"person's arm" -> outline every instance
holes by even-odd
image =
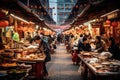
[[[90,44],[88,44],[88,51],[91,51],[92,50]]]
[[[102,52],[104,50],[104,46],[102,41],[97,48],[95,50],[98,52]]]
[[[78,51],[83,51],[82,47],[82,43],[80,41],[78,44]]]

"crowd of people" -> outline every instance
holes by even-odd
[[[120,45],[117,43],[116,42],[114,37],[108,37],[110,38],[105,37],[102,35],[98,36],[94,36],[94,37],[89,34],[88,35],[84,34],[80,34],[79,36],[74,35],[72,33],[68,34],[63,35],[63,33],[61,38],[58,37],[58,41],[59,41],[59,39],[63,39],[61,40],[64,41],[66,45],[66,48],[68,51],[70,53],[77,53],[78,55],[81,51],[91,51],[100,53],[105,52],[110,52],[112,55],[111,59],[115,59],[120,60]],[[77,49],[77,52],[74,49],[74,47],[77,47],[76,49]],[[72,54],[74,58],[75,58],[77,57],[76,56],[76,54],[75,55],[75,57],[74,56],[73,54]],[[73,63],[74,61],[75,59],[73,59]]]
[[[112,55],[111,59],[115,59],[120,60],[120,49],[118,44],[116,44],[114,37],[104,38],[106,37],[101,36],[97,36],[93,38],[90,34],[88,35],[83,34],[77,35],[79,34],[75,35],[71,34],[73,33],[68,34],[64,34],[52,35],[45,35],[42,33],[38,34],[37,32],[33,38],[29,32],[27,32],[27,34],[25,38],[30,44],[39,44],[39,48],[38,49],[40,52],[45,54],[46,56],[43,67],[44,71],[44,74],[47,75],[48,75],[48,72],[46,68],[46,63],[50,61],[51,59],[51,51],[54,47],[55,50],[57,48],[56,43],[58,44],[63,43],[67,46],[66,48],[69,53],[72,53],[73,59],[72,57],[73,62],[77,61],[77,65],[79,61],[80,61],[77,55],[81,53],[81,51],[92,51],[100,53],[104,51],[110,52]],[[13,35],[14,38],[13,39],[18,40],[18,38],[16,39],[17,33]],[[0,44],[1,46],[1,42]],[[77,48],[74,48],[75,47]]]

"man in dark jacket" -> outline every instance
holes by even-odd
[[[50,52],[50,48],[49,44],[42,39],[41,40],[40,36],[36,36],[34,40],[35,40],[35,42],[39,44],[39,48],[37,49],[41,50],[39,51],[44,53],[46,57],[44,62],[43,65],[44,75],[47,76],[48,74],[48,72],[46,68],[46,63],[51,60]]]
[[[115,39],[112,37],[110,37],[109,40],[109,46],[108,50],[112,55],[112,59],[115,59],[120,60],[120,52],[119,48],[115,42]]]
[[[82,51],[91,51],[91,47],[89,43],[88,42],[87,38],[85,37],[84,36],[82,42],[83,40],[83,44],[81,41],[78,45],[78,48],[79,52]]]

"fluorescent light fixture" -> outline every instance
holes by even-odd
[[[15,18],[24,22],[29,23],[29,22],[19,17],[14,15],[15,14],[10,14],[11,16]]]

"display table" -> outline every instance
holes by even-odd
[[[38,59],[33,59],[29,60],[25,59],[21,60],[23,59],[13,59],[12,61],[20,63],[23,63],[32,65],[32,70],[30,72],[30,76],[35,76],[35,78],[39,79],[43,78],[44,74],[43,73],[43,63],[45,59],[45,55],[44,57],[36,58]]]
[[[11,67],[7,68],[7,67],[3,69],[0,69],[0,80],[22,80],[26,79],[26,78],[29,74],[30,70],[32,69],[31,65],[23,65],[25,66],[12,67],[14,68]],[[25,70],[25,72],[21,72],[21,70]]]
[[[81,69],[81,76],[82,76],[84,80],[119,80],[120,78],[120,71],[119,70],[120,68],[116,68],[118,69],[115,71],[108,71],[111,69],[107,68],[109,69],[104,69],[103,70],[104,66],[111,67],[107,64],[104,64],[100,63],[99,67],[97,64],[96,67],[94,66],[90,63],[90,59],[94,58],[94,56],[92,55],[88,55],[84,56],[86,55],[83,56],[82,54],[77,55],[80,57],[81,61],[81,66],[79,67],[83,67]],[[118,66],[120,65],[115,64],[117,65],[115,65],[114,66],[118,65],[117,66]]]

